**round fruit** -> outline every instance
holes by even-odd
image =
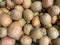
[[[0,23],[2,26],[7,27],[12,23],[12,20],[9,14],[4,14],[6,13],[0,15]]]
[[[20,40],[21,44],[24,45],[31,45],[32,43],[32,38],[28,37],[30,36],[24,35],[23,35]]]
[[[34,1],[36,2],[32,3],[31,8],[34,12],[41,11],[42,9],[42,5],[40,1]]]
[[[52,39],[56,39],[59,35],[59,33],[57,29],[53,27],[49,27],[51,28],[48,28],[48,36]]]
[[[23,34],[22,28],[18,22],[13,22],[8,28],[8,36],[17,40],[19,40],[19,39]]]

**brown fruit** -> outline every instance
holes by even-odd
[[[23,15],[24,19],[28,22],[26,23],[31,23],[29,22],[33,19],[33,15],[34,15],[32,11],[33,10],[27,9],[25,11],[24,9]]]
[[[30,35],[31,29],[32,31],[33,27],[31,24],[26,24],[23,29],[25,34],[28,35]]]
[[[0,15],[0,23],[2,26],[7,27],[12,23],[12,20],[9,14],[4,14],[6,13]]]
[[[25,22],[24,18],[22,18],[18,21],[22,27],[26,24],[26,20]]]
[[[30,36],[24,35],[23,35],[20,40],[21,44],[24,45],[31,45],[32,43],[32,38],[28,37]]]
[[[34,28],[31,32],[30,36],[34,39],[39,39],[43,37],[43,33],[40,28]]]
[[[34,16],[38,16],[39,14],[39,12],[34,12]]]
[[[17,4],[22,4],[24,0],[12,0]]]
[[[54,16],[50,19],[52,19],[52,22],[50,23],[55,24],[57,21],[57,16]]]
[[[6,37],[1,39],[2,45],[15,45],[15,39],[9,38],[10,37]]]
[[[48,10],[48,12],[51,16],[55,16],[59,14],[60,12],[60,8],[56,5],[51,6]]]
[[[56,28],[52,27],[48,28],[48,34],[49,38],[54,39],[58,38],[59,34],[58,30]]]
[[[39,41],[39,45],[49,45],[50,39],[48,36],[43,36]]]
[[[15,2],[14,4],[13,0],[6,0],[6,3],[8,7],[13,8],[15,7]]]
[[[42,3],[42,4],[44,8],[48,8],[48,7],[52,6],[54,1],[52,0],[43,0]]]
[[[11,18],[14,20],[20,20],[18,19],[22,18],[22,11],[17,9],[13,9],[10,14],[11,14]]]
[[[9,10],[6,8],[1,8],[1,10],[5,13],[9,13]]]
[[[23,5],[24,8],[30,8],[31,4],[32,4],[31,0],[24,0]]]
[[[59,20],[60,18],[60,14],[56,16],[58,17]]]
[[[17,40],[19,40],[19,39],[23,34],[22,28],[18,22],[13,22],[8,28],[8,36]]]
[[[47,27],[51,27],[52,26],[51,23],[51,16],[47,13],[41,13],[40,16],[41,24],[42,22],[43,26]]]
[[[3,27],[0,27],[0,38],[6,37],[7,35],[7,28]]]
[[[17,9],[23,12],[24,10],[24,9],[21,5],[17,5],[16,4],[15,9]]]
[[[32,3],[31,8],[34,12],[41,11],[42,9],[42,5],[40,1],[36,1]]]
[[[0,8],[0,16],[3,12]]]
[[[40,27],[41,26],[39,17],[38,16],[34,16],[36,17],[33,17],[32,21],[32,25],[35,27]]]

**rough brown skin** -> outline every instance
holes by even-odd
[[[1,41],[2,45],[15,45],[15,41],[17,40],[7,37],[5,37],[1,39],[2,43]]]
[[[0,38],[6,37],[7,35],[7,28],[3,27],[0,27]]]
[[[27,9],[25,11],[24,9],[23,16],[27,23],[31,23],[29,22],[33,19],[33,15],[34,15],[32,11],[33,10]]]
[[[32,1],[30,0],[24,0],[23,4],[22,4],[25,9],[31,8],[30,7],[32,3]]]
[[[34,16],[36,17],[33,17],[32,21],[32,25],[35,27],[40,27],[41,26],[39,17],[38,16]]]
[[[51,18],[50,14],[46,13],[41,13],[40,16],[41,23],[46,27],[51,27],[52,26],[51,23]]]
[[[13,22],[8,28],[8,36],[17,40],[19,40],[19,39],[23,34],[22,28],[18,22]]]
[[[6,13],[0,15],[0,23],[2,26],[7,27],[12,23],[12,20],[9,14],[4,14]]]
[[[22,11],[17,9],[13,9],[10,14],[11,14],[11,18],[14,20],[20,20],[18,19],[22,18]]]
[[[60,8],[58,7],[60,6],[55,5],[51,6],[48,10],[48,13],[52,16],[57,16],[60,12]]]
[[[42,5],[40,1],[34,1],[36,2],[32,3],[31,8],[34,12],[38,12],[42,10]]]
[[[52,19],[51,23],[54,24],[56,23],[58,18],[56,17],[58,16],[53,16]]]
[[[31,32],[30,36],[34,39],[39,39],[43,37],[43,33],[40,28],[34,28]]]
[[[14,2],[10,0],[6,0],[6,3],[8,7],[13,8],[15,7],[15,3]]]
[[[31,45],[32,43],[32,38],[28,37],[30,36],[24,35],[23,35],[20,40],[21,44],[24,45]]]
[[[22,4],[24,0],[12,0],[17,4]]]
[[[48,34],[49,38],[54,39],[56,39],[59,35],[59,33],[57,29],[53,27],[49,27],[51,28],[48,28]]]
[[[42,3],[42,4],[44,8],[48,8],[48,7],[52,6],[54,1],[52,0],[43,0]]]
[[[30,35],[31,29],[32,31],[33,27],[31,24],[26,24],[23,29],[25,34],[28,35]]]
[[[43,36],[39,41],[39,45],[49,45],[50,42],[50,38],[47,36]]]
[[[60,38],[56,38],[58,39],[53,40],[53,44],[56,45],[60,45]]]

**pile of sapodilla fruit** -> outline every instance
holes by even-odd
[[[60,24],[60,20],[59,22],[60,18],[60,13],[59,15],[60,11],[60,0],[45,0],[32,2],[32,0],[5,0],[4,2],[1,0],[0,1],[0,39],[1,37],[0,41],[0,45],[15,45],[16,41],[19,41],[20,43],[20,45],[31,45],[32,43],[33,42],[38,43],[40,45],[60,45],[60,26],[59,28]]]

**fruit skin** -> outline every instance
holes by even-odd
[[[15,41],[17,40],[7,37],[5,37],[1,39],[2,45],[15,45]]]
[[[12,20],[9,14],[4,13],[0,15],[0,24],[5,27],[8,27],[12,22]]]
[[[13,9],[10,14],[12,15],[10,15],[13,20],[20,20],[18,19],[22,18],[22,11],[17,9]]]
[[[11,9],[15,7],[15,3],[14,2],[10,0],[6,0],[6,2],[7,6],[11,8]]]
[[[7,35],[7,28],[3,27],[0,27],[0,38],[6,37]]]
[[[42,5],[40,1],[36,1],[32,3],[31,8],[34,12],[37,12],[42,10]]]
[[[26,24],[23,29],[25,34],[28,35],[30,35],[31,29],[32,31],[33,27],[31,24]]]
[[[50,38],[47,36],[43,36],[39,41],[39,45],[49,45],[50,42]]]
[[[33,10],[27,9],[25,11],[24,9],[23,16],[27,23],[31,23],[29,22],[33,19],[33,15],[34,15],[32,11]]]
[[[24,0],[23,4],[22,5],[25,9],[30,8],[31,4],[32,4],[31,0]]]
[[[44,26],[47,28],[52,26],[51,23],[51,18],[50,14],[46,13],[40,13],[40,18],[41,22],[43,25]]]
[[[19,40],[19,39],[23,34],[22,28],[18,22],[13,22],[8,28],[8,36],[17,40]]]
[[[56,17],[58,16],[53,16],[52,19],[51,23],[54,24],[56,23],[58,18]]]
[[[40,27],[41,26],[39,16],[35,16],[34,18],[33,16],[32,22],[31,22],[34,27]]]
[[[30,36],[34,39],[39,39],[43,37],[43,33],[40,28],[34,28],[31,32]]]
[[[32,38],[26,35],[23,35],[20,40],[21,44],[24,45],[31,45],[32,43]]]
[[[17,9],[23,12],[24,10],[24,9],[21,5],[17,5],[16,4],[15,9]]]
[[[57,16],[60,12],[60,8],[58,7],[60,6],[55,5],[51,6],[48,10],[48,13],[52,16]]]
[[[56,16],[58,17],[59,20],[60,18],[60,14]]]
[[[57,21],[57,25],[60,26],[60,21]]]
[[[44,8],[48,8],[48,7],[52,6],[54,1],[52,0],[43,0],[42,3],[42,4]]]
[[[48,34],[49,38],[54,39],[58,38],[59,34],[58,30],[56,28],[52,27],[48,28]]]
[[[17,4],[22,4],[24,0],[12,0]]]
[[[22,18],[18,21],[19,23],[22,27],[26,24],[26,22],[24,18]]]
[[[60,45],[60,38],[56,38],[58,39],[53,40],[53,44],[56,45]]]

